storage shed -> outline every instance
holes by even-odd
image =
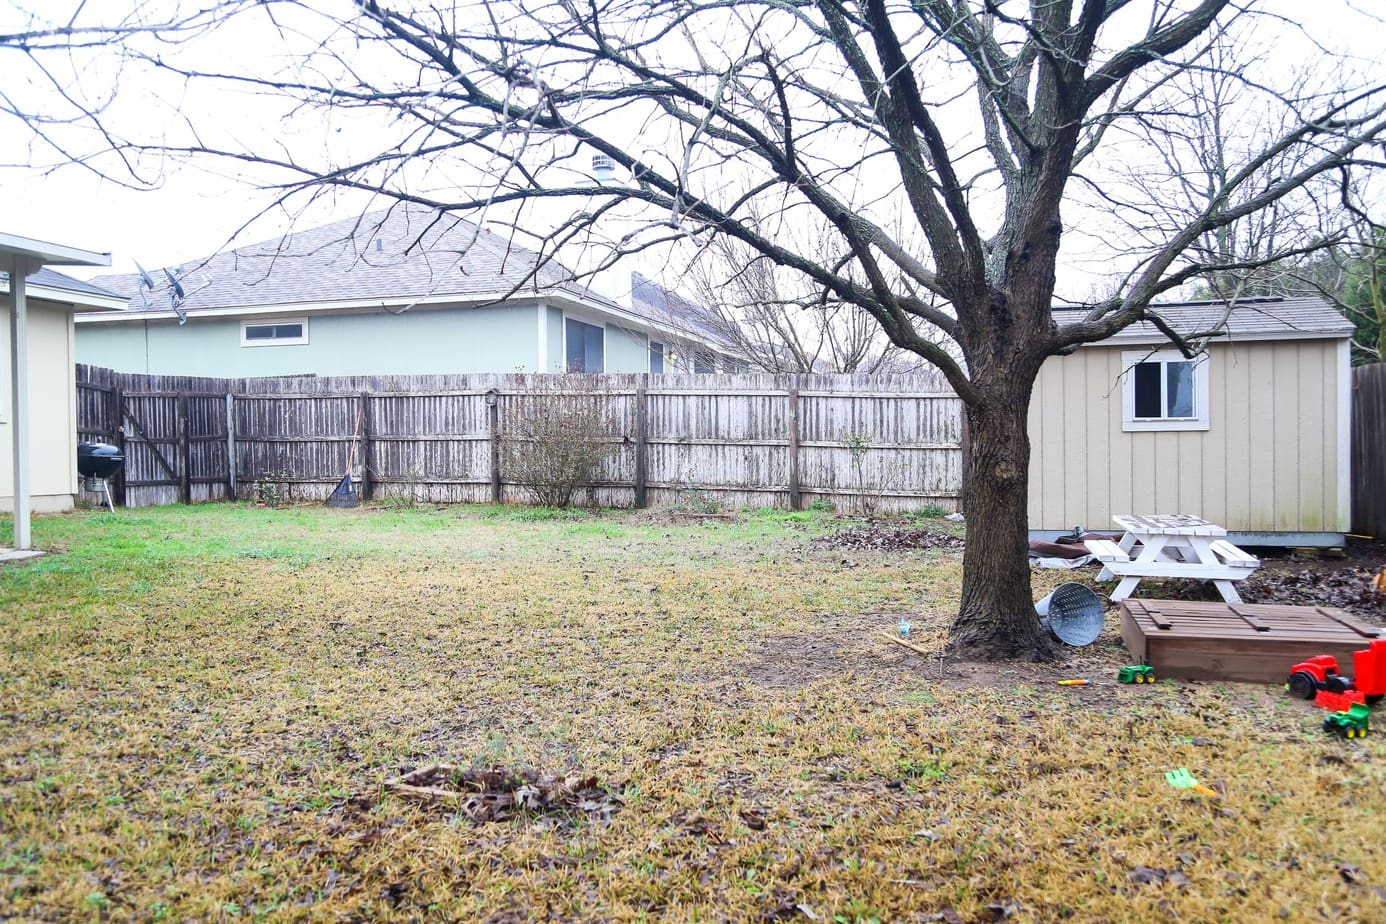
[[[1213,328],[1226,316],[1226,328],[1195,361],[1184,358],[1150,323],[1140,323],[1103,342],[1048,360],[1039,374],[1030,409],[1031,457],[1029,507],[1031,536],[1050,538],[1077,525],[1106,530],[1115,514],[1191,514],[1225,526],[1239,545],[1339,546],[1349,526],[1350,387],[1349,322],[1320,298],[1243,299],[1230,310],[1222,303],[1201,302],[1159,306],[1157,310],[1181,334]]]

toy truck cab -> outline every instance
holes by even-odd
[[[1286,689],[1293,695],[1306,700],[1313,699],[1320,690],[1325,690],[1335,693],[1342,693],[1353,689],[1352,681],[1338,673],[1337,659],[1330,655],[1319,655],[1292,666]],[[1382,656],[1386,656],[1385,649]]]
[[[1355,738],[1366,737],[1369,726],[1369,709],[1365,704],[1355,703],[1347,711],[1334,713],[1325,719],[1323,725],[1324,731],[1346,738]]]
[[[1370,702],[1376,702],[1386,695],[1386,640],[1373,640],[1367,649],[1354,652],[1354,687]]]
[[[1153,667],[1146,665],[1135,665],[1121,668],[1118,673],[1117,681],[1124,684],[1139,683],[1154,683],[1155,679]]]

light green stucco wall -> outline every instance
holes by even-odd
[[[315,373],[320,375],[468,373],[533,370],[536,364],[538,311],[534,303],[477,309],[411,310],[399,315],[372,313],[308,317],[308,344],[242,347],[240,319],[191,320],[181,328],[173,322],[130,322],[76,327],[77,361],[126,372],[229,377]]]
[[[645,335],[607,323],[605,327],[605,371],[619,373],[644,373],[649,371],[648,341]]]

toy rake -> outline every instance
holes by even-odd
[[[1171,786],[1181,789],[1191,789],[1204,795],[1214,798],[1220,797],[1217,791],[1201,784],[1193,777],[1187,767],[1165,772],[1164,778]]]

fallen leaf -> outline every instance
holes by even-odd
[[[1133,882],[1141,884],[1159,884],[1165,881],[1167,873],[1164,869],[1152,868],[1142,865],[1137,865],[1127,877]]]

